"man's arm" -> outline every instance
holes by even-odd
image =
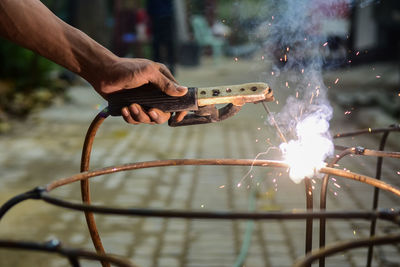
[[[118,57],[79,30],[67,24],[56,16],[38,0],[0,0],[0,35],[47,58],[81,76],[89,82],[100,95],[107,99],[108,94],[122,89],[135,88],[147,83],[151,83],[167,94],[174,96],[186,95],[187,87],[178,86],[173,76],[164,65],[144,59],[127,59]],[[169,119],[170,114],[156,109],[146,112],[138,105],[134,104],[123,109],[122,114],[126,122],[136,124],[141,122],[148,123],[162,123]]]

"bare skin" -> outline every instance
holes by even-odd
[[[188,88],[178,85],[175,79],[168,69],[162,64],[145,59],[131,59],[118,57],[79,30],[63,22],[38,0],[0,0],[0,36],[5,38],[37,53],[79,75],[89,82],[102,97],[106,99],[109,94],[123,89],[136,88],[149,83],[171,96],[181,96],[186,94]],[[133,104],[128,107],[124,107],[121,112],[125,121],[132,124],[146,123],[153,124],[165,123],[172,115],[157,109],[151,109],[146,111],[139,105]],[[176,116],[177,121],[182,120],[185,114],[181,113]]]

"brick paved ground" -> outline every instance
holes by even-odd
[[[304,209],[304,184],[293,184],[281,170],[258,168],[252,172],[253,178],[246,180],[239,189],[236,185],[249,170],[245,167],[228,167],[184,166],[180,167],[157,168],[121,173],[94,178],[92,182],[92,192],[95,203],[126,207],[130,206],[192,210],[232,210],[247,211],[249,204],[249,185],[257,189],[257,211]],[[266,138],[274,138],[274,131],[264,124],[265,116],[261,105],[247,105],[238,115],[223,123],[172,129],[167,126],[129,126],[116,118],[108,119],[101,128],[95,141],[91,168],[95,168],[138,161],[173,158],[251,158],[267,149]],[[59,178],[69,176],[78,172],[82,142],[88,125],[97,112],[95,108],[102,100],[86,87],[71,88],[72,102],[52,107],[35,115],[12,134],[0,137],[0,202],[2,203],[14,195]],[[103,242],[107,251],[128,257],[140,266],[158,266],[162,267],[183,266],[193,267],[204,266],[216,267],[233,266],[241,247],[247,225],[247,221],[214,221],[148,218],[132,218],[96,215]],[[0,225],[0,237],[41,241],[56,237],[69,246],[92,249],[83,214],[53,207],[39,201],[28,201],[11,210],[4,218]],[[250,247],[245,266],[290,266],[294,260],[302,256],[304,249],[304,222],[270,221],[255,223]],[[235,63],[230,61],[216,67],[206,63],[202,68],[182,69],[177,77],[183,84],[200,86],[205,85],[238,83],[259,80],[268,66],[252,61]],[[331,210],[370,209],[373,189],[362,184],[338,179],[337,186],[330,184],[327,207]],[[67,262],[55,256],[7,251],[0,251],[0,266],[68,266]],[[347,240],[368,236],[368,222],[355,221],[332,221],[328,223],[328,243],[339,240]],[[343,82],[336,92],[342,92],[358,83],[362,86],[372,79],[364,68],[359,68],[351,71],[329,72],[325,78],[329,81],[341,74]],[[358,249],[347,253],[339,254],[327,260],[327,266],[364,266],[367,249]],[[342,110],[335,104],[335,117],[333,121],[332,132],[346,131],[364,127],[361,111],[344,120]],[[388,262],[400,262],[399,247],[385,246],[375,250],[374,266],[388,266]],[[372,176],[376,159],[348,157],[341,166]],[[383,175],[385,180],[399,187],[399,165],[397,160],[386,160]],[[80,200],[79,184],[74,184],[54,191],[55,195],[72,200]],[[376,148],[379,140],[369,137],[361,137],[354,140],[339,141],[341,143]],[[380,207],[398,207],[399,199],[382,192]],[[379,222],[379,233],[396,231],[392,225]],[[388,151],[398,149],[398,136],[390,136]],[[282,103],[288,93],[280,88],[274,88]],[[317,243],[318,226],[314,225],[314,248]],[[319,192],[320,180],[315,180],[315,192]],[[281,107],[281,103],[270,106],[277,111]],[[99,266],[93,263],[84,262],[84,266]],[[380,119],[374,126],[385,126]]]

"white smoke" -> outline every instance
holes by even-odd
[[[293,181],[298,183],[305,177],[312,177],[321,168],[325,166],[325,159],[333,154],[333,144],[329,129],[329,122],[332,116],[332,108],[327,98],[327,88],[323,82],[322,71],[324,64],[324,55],[329,49],[328,37],[323,32],[321,28],[325,21],[336,12],[338,7],[347,5],[351,1],[337,0],[281,0],[272,2],[271,9],[274,13],[271,17],[268,30],[267,45],[270,55],[278,64],[273,67],[272,86],[276,91],[280,88],[291,88],[291,94],[287,99],[285,105],[281,111],[274,115],[276,121],[286,136],[291,139],[288,143],[284,143],[280,146],[284,159],[291,168],[289,174]]]

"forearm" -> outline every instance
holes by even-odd
[[[100,45],[92,39],[82,32],[72,27],[65,23],[57,17],[38,0],[0,0],[0,35],[24,47],[34,51],[79,75],[91,83],[96,88],[102,87],[94,83],[100,80],[98,76],[104,75],[106,68],[113,64],[117,57],[108,50]]]

